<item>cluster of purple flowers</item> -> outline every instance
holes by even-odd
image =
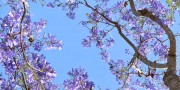
[[[42,47],[46,45],[45,49],[49,50],[50,49],[61,49],[63,44],[63,40],[56,40],[56,37],[49,34],[48,35],[48,36],[45,35],[41,36],[40,31],[45,27],[46,23],[46,21],[42,19],[38,22],[32,22],[31,18],[31,14],[28,12],[23,13],[26,8],[22,8],[24,7],[28,7],[28,2],[26,1],[17,0],[17,1],[12,0],[8,0],[8,4],[10,8],[9,12],[4,18],[0,18],[0,32],[1,30],[0,38],[1,36],[0,43],[0,53],[1,51],[0,58],[0,64],[4,67],[5,71],[5,74],[8,75],[8,78],[0,78],[0,89],[5,90],[9,90],[18,89],[20,86],[22,89],[26,89],[39,90],[43,88],[46,90],[54,90],[59,88],[58,84],[57,86],[52,84],[52,80],[56,77],[56,74],[54,70],[50,65],[45,59],[44,55],[39,55],[33,51],[41,51]],[[23,16],[24,14],[24,19],[22,18]],[[20,27],[22,24],[22,28]],[[22,3],[24,2],[25,4]]]
[[[41,30],[46,26],[46,20],[40,19],[40,22],[33,22],[31,19],[31,13],[27,12],[24,12],[28,6],[28,2],[32,0],[7,0],[6,4],[10,9],[9,13],[3,18],[0,18],[0,64],[2,64],[8,77],[9,78],[0,78],[0,89],[5,90],[9,90],[21,88],[24,89],[41,90],[39,89],[52,90],[59,89],[61,86],[52,84],[52,80],[56,77],[56,73],[54,69],[50,66],[50,63],[46,60],[44,55],[37,54],[43,49],[47,50],[56,49],[60,50],[63,45],[63,40],[57,40],[55,36],[50,34],[40,34]],[[110,33],[118,25],[120,26],[121,32],[125,34],[127,38],[133,42],[141,55],[147,57],[151,53],[164,59],[161,61],[165,61],[167,57],[168,48],[168,44],[162,42],[166,41],[165,37],[165,33],[160,26],[148,18],[144,17],[136,17],[133,13],[131,9],[128,5],[128,1],[123,0],[116,2],[110,8],[107,4],[111,0],[93,0],[98,4],[92,6],[85,0],[66,0],[64,3],[59,0],[55,0],[51,2],[46,3],[46,1],[42,0],[44,5],[51,8],[60,7],[64,10],[67,11],[66,16],[71,19],[75,19],[76,10],[80,4],[83,5],[91,10],[91,12],[87,13],[87,21],[81,21],[81,24],[89,30],[90,35],[89,35],[83,39],[82,44],[85,47],[91,47],[92,43],[94,43],[96,47],[100,49],[101,51],[100,55],[104,61],[108,62],[111,71],[115,76],[120,85],[124,85],[126,82],[130,85],[129,81],[132,80],[132,76],[129,76],[129,72],[130,68],[124,67],[126,63],[122,60],[119,60],[116,62],[111,59],[108,50],[115,42]],[[180,2],[177,0],[167,0],[167,4],[171,7],[170,9],[165,7],[159,0],[134,0],[135,6],[137,10],[147,9],[153,15],[159,18],[162,23],[169,26],[173,25],[174,19],[173,14],[177,8],[179,10]],[[91,90],[95,87],[93,82],[88,80],[88,76],[84,69],[80,68],[72,69],[68,74],[71,78],[64,81],[63,85],[65,90]],[[153,90],[157,89],[150,79],[149,79],[142,83],[138,80],[131,84],[142,87],[147,89],[148,88]],[[127,48],[125,53],[129,54],[131,53]],[[133,90],[136,88],[130,87],[125,87]],[[116,25],[113,23],[116,22]],[[102,29],[102,27],[106,27]]]
[[[67,90],[93,90],[94,86],[95,87],[93,82],[88,80],[88,76],[86,71],[85,73],[85,70],[82,68],[77,68],[73,69],[71,70],[73,71],[69,71],[68,74],[70,77],[70,79],[65,80],[63,84],[64,84],[64,89]]]

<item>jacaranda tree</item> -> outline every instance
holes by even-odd
[[[61,8],[66,11],[67,18],[75,19],[76,10],[79,8],[87,8],[92,12],[85,12],[87,18],[83,18],[81,22],[82,26],[86,28],[89,32],[89,35],[83,39],[82,43],[83,47],[90,47],[94,44],[101,51],[100,54],[103,60],[109,65],[109,69],[116,78],[119,84],[118,90],[135,90],[142,88],[152,90],[164,90],[168,89],[173,90],[180,90],[180,79],[177,73],[177,55],[176,38],[180,34],[174,33],[171,28],[176,22],[175,14],[179,14],[180,4],[180,0],[168,0],[164,1],[156,0],[91,0],[46,0],[4,0],[4,5],[8,6],[10,10],[5,17],[0,17],[0,63],[3,67],[8,78],[0,77],[0,90],[15,90],[19,89],[26,90],[57,90],[61,89],[68,90],[93,90],[95,86],[93,82],[88,79],[87,72],[82,68],[74,68],[67,74],[72,78],[65,80],[61,85],[53,85],[52,80],[57,76],[55,71],[46,60],[44,55],[38,53],[44,49],[48,50],[55,49],[61,49],[63,45],[63,40],[57,40],[54,35],[43,33],[40,32],[46,26],[46,20],[41,19],[40,21],[34,23],[31,19],[30,6],[28,2],[39,3],[50,8]],[[109,34],[112,30],[117,30],[119,35],[120,36],[115,38],[123,38],[126,43],[132,48],[125,49],[127,54],[128,54],[133,58],[127,62],[121,59],[117,61],[110,58],[110,54],[108,52],[109,47],[113,46],[115,41]],[[152,60],[148,57],[155,57],[157,60]],[[146,78],[144,82],[141,78]]]

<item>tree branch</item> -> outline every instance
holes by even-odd
[[[122,36],[125,41],[133,48],[138,57],[135,57],[141,60],[142,62],[151,67],[158,68],[167,68],[167,64],[160,64],[152,62],[145,57],[141,55],[135,45],[122,33],[120,25],[119,26],[118,22],[113,21],[108,18],[103,14],[98,11],[98,10],[93,8],[93,7],[88,4],[86,0],[83,1],[86,3],[81,3],[84,5],[96,12],[100,15],[106,20],[114,25],[116,25],[114,26],[118,29],[120,36]],[[139,15],[141,14],[137,12],[138,16]]]
[[[96,12],[109,22],[115,25],[116,24],[118,23],[114,21],[113,21],[108,18],[102,13],[101,13],[96,9],[95,9],[91,6],[88,4],[86,0],[84,0],[85,4],[84,5]]]
[[[24,11],[22,17],[21,16],[20,27],[20,41],[21,47],[25,61],[26,59],[26,57],[24,51],[22,37],[23,39],[22,33],[23,35],[22,27],[22,23],[24,19],[26,13],[26,9],[25,2],[23,2]],[[25,86],[25,89],[28,90],[28,86],[27,86],[24,74],[22,74],[23,82]]]
[[[167,60],[168,58],[168,64],[167,62],[168,67],[168,71],[169,71],[175,74],[176,72],[176,41],[175,37],[173,33],[168,26],[164,24],[160,18],[152,14],[152,12],[151,12],[146,9],[138,10],[138,11],[135,9],[134,2],[133,0],[128,0],[130,4],[131,9],[135,16],[144,16],[149,18],[153,21],[157,23],[159,26],[160,24],[161,29],[162,27],[163,29],[166,33],[168,37],[168,38],[170,41],[170,48],[168,52],[168,56]]]
[[[116,25],[117,28],[121,37],[133,48],[136,54],[136,55],[135,54],[133,58],[135,58],[135,56],[137,56],[137,58],[147,65],[154,68],[167,68],[167,64],[161,64],[155,63],[147,59],[145,56],[141,55],[135,45],[123,34],[121,29],[119,25]]]
[[[169,25],[165,25],[160,18],[152,14],[152,12],[151,12],[146,9],[144,9],[136,11],[134,4],[134,1],[132,0],[127,0],[130,2],[130,6],[135,16],[144,16],[150,19],[155,22],[162,28],[163,28],[163,29],[167,35],[170,43],[170,47],[168,52],[168,56],[167,58],[168,62],[167,64],[168,68],[163,78],[163,80],[166,86],[168,86],[170,90],[179,90],[180,88],[180,79],[176,73],[176,41],[175,36],[171,30],[168,26]]]

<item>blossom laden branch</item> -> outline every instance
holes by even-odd
[[[163,80],[166,86],[167,86],[171,89],[169,90],[179,90],[180,86],[179,87],[180,83],[180,79],[176,73],[176,41],[175,36],[171,30],[168,26],[169,25],[165,25],[163,21],[157,16],[152,14],[152,12],[151,12],[146,9],[138,10],[138,11],[135,9],[134,2],[133,0],[127,0],[130,2],[130,6],[135,16],[143,16],[148,18],[157,23],[165,32],[168,37],[170,46],[168,53],[168,55],[167,60],[168,60],[167,64],[168,68],[163,78]]]
[[[138,12],[135,8],[134,2],[133,0],[129,0],[130,5],[131,9],[135,16],[144,16],[151,19],[151,20],[155,22],[163,28],[163,29],[166,33],[170,42],[170,48],[168,52],[168,71],[172,71],[172,73],[176,73],[176,57],[175,59],[176,55],[176,41],[175,37],[173,33],[168,26],[164,24],[160,18],[152,14],[152,12],[151,12],[146,9],[138,10]],[[171,61],[170,59],[171,57]]]
[[[24,50],[23,43],[23,39],[22,41],[23,37],[23,32],[22,27],[22,23],[25,17],[26,11],[26,9],[25,2],[21,2],[23,3],[24,10],[23,14],[21,18],[20,25],[20,42],[23,55],[23,56],[27,63],[27,61],[26,56]],[[28,90],[28,86],[27,86],[25,77],[23,73],[22,74],[23,82],[25,86],[25,89]]]
[[[141,55],[135,45],[122,33],[121,26],[118,24],[119,23],[108,18],[103,14],[99,12],[99,11],[88,4],[86,0],[84,0],[85,4],[84,5],[96,12],[106,20],[110,23],[112,24],[118,29],[120,36],[122,36],[125,41],[132,47],[137,55],[137,57],[135,58],[137,58],[147,65],[151,67],[158,68],[167,68],[167,64],[161,64],[155,63],[149,60],[145,57]],[[137,13],[139,16],[140,14],[139,12],[139,14]]]
[[[118,23],[114,21],[113,21],[108,18],[102,13],[101,13],[96,9],[89,5],[86,0],[84,0],[85,4],[84,5],[96,12],[109,22],[115,25],[116,24]]]
[[[137,58],[147,65],[154,68],[167,68],[167,64],[161,64],[155,63],[147,59],[145,56],[141,55],[135,45],[123,34],[121,29],[119,25],[116,25],[117,28],[121,37],[133,48],[137,56],[136,58]]]
[[[21,18],[20,25],[20,43],[23,56],[24,59],[27,65],[32,69],[36,71],[42,72],[42,71],[37,69],[30,64],[26,56],[25,51],[23,40],[23,33],[22,24],[25,17],[27,11],[26,6],[26,2],[24,1],[22,1],[24,10]],[[22,74],[23,80],[26,90],[28,90],[29,87],[27,86],[25,76],[23,72]]]

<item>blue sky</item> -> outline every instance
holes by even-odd
[[[89,80],[93,81],[96,85],[95,90],[98,90],[98,86],[103,90],[107,88],[111,90],[116,90],[118,87],[118,83],[116,80],[115,76],[112,75],[109,69],[109,67],[105,62],[101,61],[101,58],[99,54],[100,50],[96,48],[93,46],[90,48],[83,48],[81,44],[83,38],[87,36],[89,34],[88,30],[87,30],[80,25],[79,22],[84,19],[86,15],[85,15],[88,10],[89,9],[83,8],[79,8],[76,15],[76,19],[75,20],[71,20],[66,17],[65,12],[60,9],[62,8],[57,8],[53,9],[45,7],[43,7],[39,4],[30,4],[30,12],[32,13],[32,17],[33,21],[38,21],[42,18],[48,21],[47,26],[41,31],[51,33],[52,35],[56,35],[58,39],[60,39],[64,41],[64,45],[62,50],[58,51],[59,50],[43,51],[41,52],[45,54],[47,60],[51,63],[51,66],[55,69],[57,73],[57,77],[55,78],[54,83],[61,84],[62,84],[64,80],[68,78],[67,73],[69,71],[73,68],[83,67],[87,71],[89,76]],[[121,59],[126,60],[130,60],[132,56],[128,56],[123,52],[125,52],[124,48],[130,48],[119,36],[117,30],[112,30],[114,31],[110,33],[115,40],[115,44],[109,51],[112,57],[112,59],[116,60]],[[0,13],[7,13],[8,11],[4,8],[0,8]],[[177,39],[177,48],[179,49],[180,41],[180,40],[179,36]],[[179,28],[178,29],[179,25],[174,27],[174,32],[177,32]],[[178,60],[179,58],[180,56],[178,56]]]
[[[45,7],[40,7],[42,6],[38,5],[33,4],[33,8],[31,5],[31,12],[33,16],[32,17],[33,19],[38,20],[41,18],[48,20],[48,21],[47,25],[45,29],[43,29],[44,32],[48,32],[52,34],[57,36],[58,39],[63,39],[64,43],[63,49],[59,51],[55,50],[49,51],[43,51],[47,59],[55,69],[57,73],[57,78],[53,81],[56,83],[63,83],[64,79],[69,78],[66,73],[71,70],[71,68],[83,67],[87,71],[89,76],[89,80],[91,80],[95,83],[96,87],[95,90],[97,90],[98,86],[103,90],[107,88],[114,90],[118,88],[118,83],[116,80],[115,76],[112,75],[107,64],[101,60],[101,56],[99,54],[100,50],[96,48],[93,46],[90,48],[86,48],[82,47],[81,43],[83,38],[87,36],[89,33],[89,31],[82,27],[82,26],[79,22],[84,19],[88,10],[87,8],[79,8],[77,11],[76,18],[77,19],[73,20],[67,18],[65,12],[60,9],[62,8],[57,8],[53,9]],[[117,60],[121,58],[128,60],[132,57],[122,57],[125,56],[125,51],[124,49],[129,47],[130,48],[119,36],[117,30],[113,30],[111,34],[116,43],[115,44],[109,51],[111,53],[112,59]]]
[[[48,32],[52,34],[52,35],[56,35],[58,39],[60,39],[64,41],[64,45],[62,50],[58,51],[57,50],[47,51],[43,51],[47,59],[51,64],[53,68],[55,68],[57,75],[56,79],[53,81],[56,83],[63,83],[64,80],[68,78],[67,73],[69,71],[73,68],[83,67],[87,71],[89,76],[89,80],[93,81],[96,85],[96,89],[98,89],[98,86],[103,90],[107,88],[114,90],[118,88],[118,83],[115,78],[111,73],[109,69],[109,67],[105,62],[101,61],[101,58],[99,54],[100,50],[92,46],[91,48],[83,48],[81,44],[83,38],[87,36],[89,32],[78,23],[85,18],[85,14],[84,12],[88,9],[80,8],[77,12],[77,16],[75,20],[71,20],[67,18],[65,12],[60,9],[62,8],[57,8],[53,9],[45,7],[41,7],[38,3],[38,5],[33,4],[31,7],[32,18],[35,20],[39,20],[41,18],[45,18],[48,22],[46,28],[43,29],[44,32]],[[114,49],[124,50],[121,45],[124,45],[124,42],[119,42],[119,46],[117,43],[117,48],[113,47],[111,51],[112,52],[113,52],[116,59],[119,59],[118,55],[123,55],[124,53],[125,52],[120,52]],[[116,32],[114,33],[118,35],[113,35],[113,37],[119,37],[116,39],[120,40],[119,36]]]
[[[49,51],[43,51],[47,59],[55,69],[57,73],[57,78],[53,81],[56,83],[62,83],[65,79],[69,78],[66,73],[72,69],[70,68],[74,68],[81,67],[85,68],[88,73],[89,77],[89,80],[91,80],[95,83],[96,87],[95,90],[97,90],[98,86],[103,90],[107,88],[114,90],[118,88],[118,83],[115,78],[111,73],[108,66],[105,62],[101,61],[101,58],[99,54],[100,50],[92,46],[91,48],[83,48],[81,44],[83,38],[87,36],[89,32],[79,24],[80,21],[84,19],[86,15],[85,15],[88,10],[89,9],[83,8],[79,8],[77,11],[76,18],[75,20],[71,20],[66,17],[65,12],[60,9],[62,8],[57,8],[53,9],[45,7],[41,7],[38,3],[38,5],[33,4],[31,7],[31,12],[33,15],[32,19],[33,18],[34,20],[38,20],[41,18],[48,20],[48,23],[45,29],[43,29],[44,32],[48,32],[52,34],[57,36],[58,39],[63,39],[64,43],[63,49],[59,51],[55,50]],[[113,60],[115,60],[122,59],[127,61],[131,59],[132,56],[128,56],[123,52],[125,52],[124,48],[130,48],[119,36],[117,30],[112,30],[114,31],[110,33],[115,40],[115,44],[109,51]],[[173,26],[173,31],[176,32],[178,31],[177,28],[180,25],[175,24],[174,28]],[[180,38],[178,36],[177,41],[177,48],[180,48],[179,45]]]

